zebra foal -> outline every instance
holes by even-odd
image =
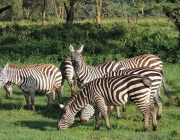
[[[0,70],[0,87],[4,86],[8,81],[9,81],[19,86],[22,91],[26,101],[27,105],[27,106],[30,110],[29,97],[30,96],[31,97],[31,101],[32,109],[35,110],[34,103],[34,99],[35,93],[42,93],[46,94],[48,99],[48,104],[47,102],[48,106],[52,99],[55,100],[55,93],[57,92],[60,99],[61,95],[61,92],[60,92],[62,76],[60,70],[55,65],[51,64],[38,64],[27,66],[20,67],[15,65],[9,64],[7,63],[4,68]]]
[[[121,105],[127,103],[128,97],[135,103],[142,114],[144,119],[144,123],[143,127],[145,131],[148,130],[148,125],[149,115],[153,116],[152,117],[152,120],[153,130],[156,130],[157,126],[156,116],[156,112],[154,108],[154,104],[151,103],[150,100],[151,85],[151,81],[148,77],[144,77],[140,75],[125,75],[127,76],[117,77],[112,77],[102,78],[96,79],[87,84],[78,94],[74,94],[69,100],[66,106],[65,106],[61,104],[60,107],[63,108],[63,112],[60,120],[58,124],[57,128],[61,130],[65,130],[73,124],[75,115],[88,104],[96,104],[105,121],[107,130],[111,130],[111,126],[109,122],[107,111],[107,106],[116,106]],[[96,120],[95,129],[99,129],[99,118],[97,115]]]

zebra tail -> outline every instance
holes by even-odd
[[[170,92],[165,80],[163,71],[161,70],[162,77],[163,87],[166,95],[171,104],[175,105],[176,104],[172,98],[171,93],[172,92]]]

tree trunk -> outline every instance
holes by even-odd
[[[44,2],[42,10],[42,26],[45,27],[46,27],[46,12],[47,0],[44,0]]]
[[[9,5],[5,7],[0,9],[0,14],[4,11],[10,8],[12,8],[12,5]]]
[[[101,15],[102,1],[103,0],[96,0],[96,23],[99,24],[100,24]]]
[[[64,1],[64,5],[66,12],[67,16],[66,21],[67,24],[73,24],[74,16],[74,11],[76,3],[77,2],[70,2],[70,6],[69,10],[68,8],[65,2]]]
[[[56,4],[55,0],[54,1],[54,9],[57,19],[61,19],[59,18],[63,19],[64,11],[64,5],[61,3]]]

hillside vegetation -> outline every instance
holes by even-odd
[[[143,21],[136,24],[131,24],[131,28],[125,22],[120,20],[113,22],[99,25],[91,23],[91,22],[79,23],[78,22],[72,25],[69,25],[61,23],[57,24],[49,24],[46,28],[42,28],[40,25],[36,24],[26,25],[22,25],[18,23],[10,24],[0,27],[0,52],[1,58],[0,64],[3,65],[8,61],[24,64],[23,63],[27,64],[40,62],[46,62],[55,63],[60,62],[71,54],[68,48],[70,44],[77,48],[81,46],[81,45],[85,45],[83,53],[86,59],[89,64],[95,65],[105,62],[103,61],[117,60],[117,61],[139,55],[143,54],[150,53],[154,54],[160,57],[164,62],[171,63],[180,63],[180,52],[177,44],[178,42],[178,33],[172,23],[167,23],[167,19],[156,21],[155,23],[154,19],[149,20],[143,20]]]

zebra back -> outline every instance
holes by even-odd
[[[142,55],[134,57],[124,60],[120,61],[119,64],[123,66],[125,69],[140,68],[138,67],[150,68],[160,70],[162,70],[163,63],[159,57],[155,55],[151,54],[145,54],[143,55]]]

